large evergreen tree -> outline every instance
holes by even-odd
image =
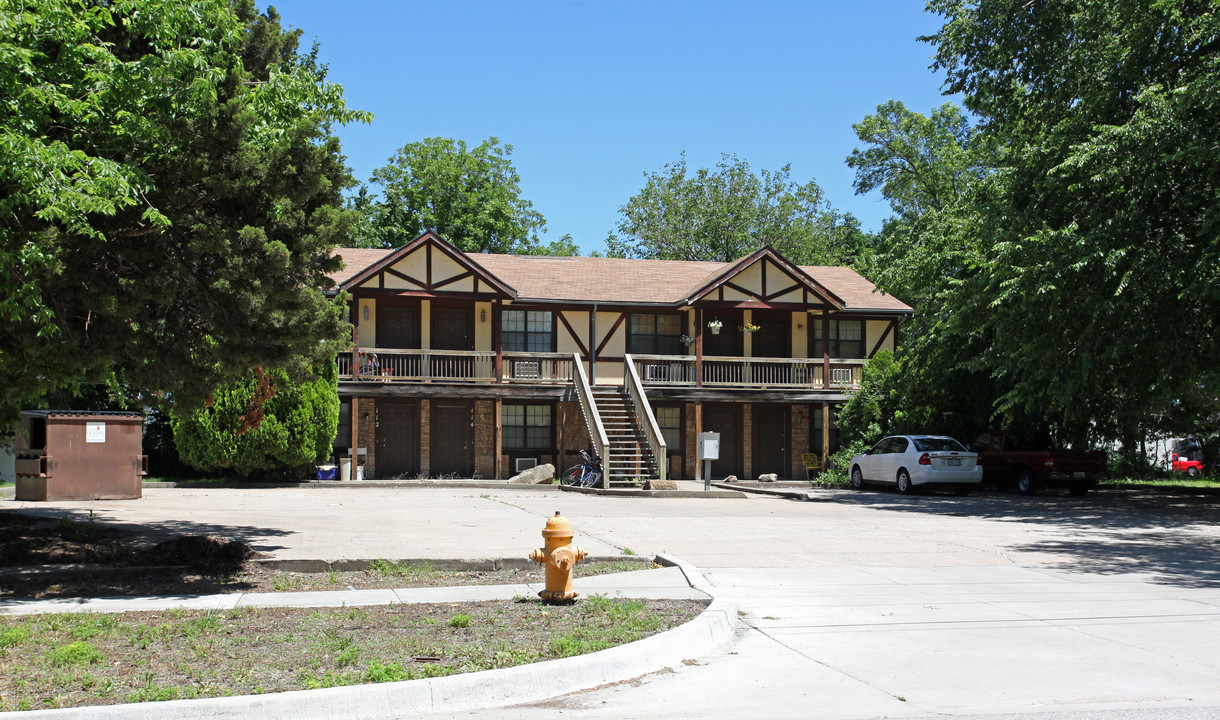
[[[328,82],[312,56],[297,52],[298,32],[284,33],[273,10],[259,15],[250,2],[151,0],[0,0],[0,171],[0,384],[4,385],[0,422],[11,422],[19,408],[35,404],[44,392],[117,375],[142,394],[172,395],[178,403],[200,402],[216,385],[257,365],[300,368],[332,352],[345,333],[341,309],[320,295],[334,264],[329,251],[345,237],[352,215],[342,210],[341,190],[351,183],[330,124],[367,118],[344,107],[341,88]]]

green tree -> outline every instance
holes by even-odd
[[[798,264],[850,264],[864,254],[869,242],[855,218],[832,209],[819,186],[812,180],[801,186],[790,179],[790,165],[773,172],[763,169],[756,175],[746,161],[725,153],[714,170],[705,168],[689,173],[684,153],[677,162],[665,165],[660,171],[645,174],[647,184],[620,209],[619,235],[611,233],[607,239],[608,256],[680,260],[734,261],[767,244]]]
[[[1210,383],[1220,334],[1220,175],[1216,174],[1215,149],[1220,146],[1220,17],[1211,3],[1183,0],[1029,3],[935,0],[927,6],[947,19],[940,32],[928,39],[936,45],[935,68],[947,72],[946,90],[964,95],[966,107],[981,118],[981,134],[1004,149],[991,195],[975,201],[975,227],[986,232],[975,258],[980,271],[953,288],[944,310],[988,339],[978,357],[1007,386],[999,407],[1004,414],[1036,413],[1050,418],[1068,438],[1080,441],[1093,434],[1122,439],[1129,448],[1169,401],[1195,393],[1201,383]],[[987,312],[970,312],[981,303]]]
[[[372,247],[398,247],[430,229],[465,252],[537,254],[570,254],[574,246],[560,242],[544,245],[538,235],[545,230],[545,220],[520,193],[520,178],[511,161],[512,145],[502,145],[495,136],[470,149],[465,141],[434,137],[404,145],[389,160],[388,164],[374,171],[371,182],[382,190],[378,199],[363,191],[352,203],[364,211],[369,225],[361,244]]]
[[[204,0],[188,4],[170,0],[0,0],[0,197],[0,383],[7,389],[0,403],[0,424],[12,423],[19,408],[34,406],[45,392],[119,377],[145,398],[170,396],[183,405],[201,401],[212,388],[256,365],[300,368],[334,351],[346,330],[341,307],[324,299],[325,273],[336,268],[329,250],[346,236],[354,215],[343,211],[341,192],[351,181],[330,126],[369,117],[345,108],[341,87],[325,81],[325,69],[296,51],[299,32],[284,32],[274,11],[259,15],[250,1]]]
[[[1002,389],[991,368],[979,362],[988,346],[986,335],[980,332],[976,314],[987,312],[986,303],[950,308],[956,286],[977,276],[987,228],[978,224],[977,204],[986,196],[996,155],[956,105],[946,103],[927,116],[906,108],[901,102],[888,101],[853,127],[863,145],[848,156],[847,164],[856,170],[856,193],[879,190],[889,201],[895,214],[887,219],[880,234],[875,276],[879,287],[910,304],[916,311],[911,321],[904,325],[899,353],[903,372],[894,380],[895,390],[903,399],[898,404],[913,420],[906,429],[937,432],[969,440],[974,431],[989,425]]]
[[[175,407],[171,415],[174,441],[182,462],[205,472],[233,472],[245,478],[280,477],[295,476],[330,457],[337,430],[340,404],[337,391],[337,369],[334,362],[323,362],[316,367],[310,380],[294,383],[283,370],[264,372],[259,368],[215,391],[210,405],[192,410]]]

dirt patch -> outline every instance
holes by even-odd
[[[261,555],[240,541],[210,536],[182,536],[154,543],[146,536],[105,527],[89,521],[51,520],[14,513],[0,513],[0,600],[87,597],[190,595],[247,592],[274,592],[537,583],[544,579],[540,567],[498,570],[442,570],[424,563],[412,565],[379,560],[362,570],[313,573],[286,572],[258,564]],[[637,559],[617,562],[586,562],[576,566],[576,577],[645,569],[653,566]],[[4,571],[15,566],[40,566],[33,572]],[[90,564],[96,569],[55,568],[70,564]]]

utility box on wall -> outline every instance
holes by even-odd
[[[87,500],[102,499],[136,499],[142,497],[142,477],[147,473],[147,459],[142,452],[143,414],[136,412],[48,411],[24,411],[21,416],[22,425],[16,436],[15,448],[16,500],[32,501]]]

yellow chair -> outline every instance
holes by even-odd
[[[801,457],[806,470],[807,480],[813,481],[813,474],[822,472],[823,468],[819,454],[815,453],[803,453]]]

